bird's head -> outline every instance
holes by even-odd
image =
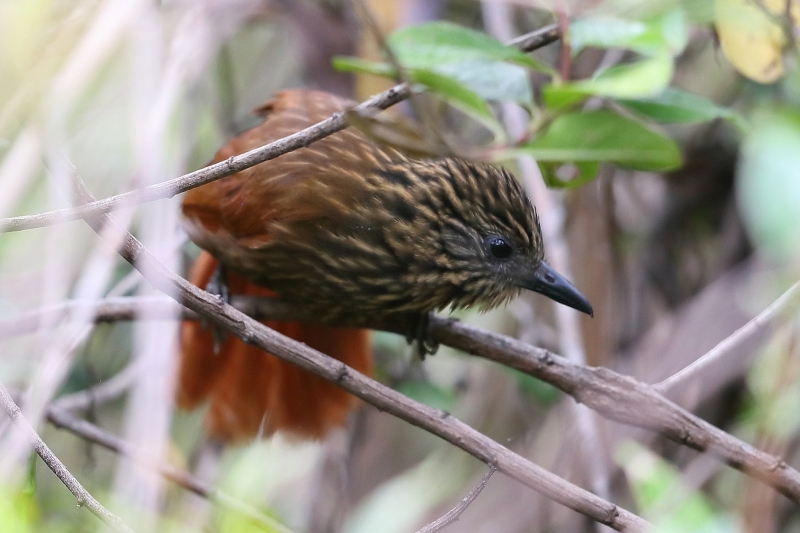
[[[540,293],[557,302],[591,315],[593,311],[589,302],[573,285],[545,262],[542,235],[537,215],[520,184],[508,171],[496,167],[452,159],[433,161],[413,161],[411,165],[386,169],[382,174],[395,190],[403,190],[402,198],[388,204],[388,211],[402,202],[405,212],[402,223],[413,229],[407,234],[418,240],[414,243],[417,280],[425,280],[428,273],[435,272],[431,279],[439,283],[443,281],[452,289],[448,298],[454,307],[476,306],[487,309],[498,305],[525,289]]]

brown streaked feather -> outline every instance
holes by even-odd
[[[352,127],[314,143],[312,147],[300,149],[188,192],[183,200],[183,213],[193,240],[210,250],[234,243],[250,248],[269,243],[275,223],[327,218],[337,212],[337,202],[356,202],[361,189],[354,180],[367,168],[385,165],[404,158],[398,151],[381,149]],[[289,90],[279,93],[256,112],[267,117],[262,124],[235,137],[218,152],[211,163],[217,163],[304,129],[356,104],[325,92]]]
[[[233,275],[231,293],[260,295],[273,294],[306,316],[330,326],[370,327],[376,318],[410,325],[423,314],[450,306],[492,308],[519,293],[521,277],[529,275],[543,260],[543,245],[536,215],[520,184],[504,169],[457,159],[416,160],[376,145],[352,127],[275,159],[190,191],[184,198],[183,211],[191,239],[220,260]],[[282,428],[313,437],[344,418],[352,402],[349,395],[326,383],[234,339],[227,340],[220,358],[213,356],[212,332],[197,325],[184,327],[186,343],[201,351],[194,355],[185,348],[182,390],[185,405],[193,405],[207,397],[211,400],[208,425],[213,434],[229,439],[242,439],[262,428],[266,433]],[[296,132],[349,107],[353,103],[325,93],[295,90],[282,92],[259,111],[267,115],[261,125],[238,136],[217,153],[217,162]],[[364,372],[372,369],[366,333],[356,330],[335,330],[325,326],[275,323],[276,328]],[[487,243],[500,236],[509,243],[515,254],[502,262],[491,252]],[[207,271],[196,279],[204,286],[212,272]],[[213,263],[201,257],[205,270]]]
[[[343,424],[350,410],[356,405],[356,399],[347,392],[324,380],[231,336],[223,342],[218,353],[214,353],[213,329],[193,320],[183,323],[178,405],[190,410],[207,399],[210,403],[205,424],[210,435],[227,442],[240,442],[259,434],[267,435],[279,430],[307,438],[320,438],[332,427]],[[372,373],[372,355],[368,331],[280,321],[264,321],[267,326],[340,360],[360,372],[368,374]],[[205,288],[217,265],[217,260],[203,251],[193,267],[191,282]],[[254,296],[271,296],[272,292],[254,285],[234,274],[228,274],[228,282],[231,293]]]

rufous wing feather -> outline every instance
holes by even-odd
[[[194,241],[205,250],[198,258],[191,275],[193,283],[204,289],[218,263],[212,254],[229,260],[247,254],[247,250],[268,244],[277,225],[290,220],[307,220],[327,217],[336,208],[335,201],[359,201],[348,188],[350,181],[364,165],[377,165],[403,156],[391,150],[382,150],[357,131],[348,129],[299,150],[189,191],[182,202],[185,227]],[[185,322],[182,328],[182,343],[178,401],[181,407],[194,408],[207,399],[210,403],[206,422],[210,435],[228,441],[244,440],[258,434],[284,430],[306,437],[320,437],[331,427],[342,423],[355,402],[352,396],[327,382],[229,335],[214,354],[214,329],[199,322]],[[266,117],[262,124],[235,137],[215,155],[214,164],[299,131],[344,110],[353,103],[326,93],[291,89],[280,93],[256,112]],[[361,372],[371,373],[372,357],[368,331],[336,329],[321,325],[274,321],[265,323],[274,329],[340,360]],[[273,292],[255,285],[228,269],[227,280],[231,294],[270,296]]]
[[[191,410],[208,399],[209,408],[206,418],[206,428],[212,437],[228,442],[240,442],[258,435],[268,435],[276,431],[283,431],[306,438],[321,438],[332,428],[343,424],[348,414],[356,404],[356,398],[338,387],[229,334],[215,354],[213,328],[198,321],[185,321],[182,327],[182,343],[178,390],[178,406]],[[266,325],[341,361],[362,373],[371,374],[373,365],[369,334],[366,330],[333,328],[317,324],[282,321],[264,321]],[[191,281],[203,289],[217,267],[217,261],[208,252],[201,252],[192,271]],[[232,273],[227,274],[230,293],[252,296],[271,296],[271,291],[257,286]]]

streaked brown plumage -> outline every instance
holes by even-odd
[[[264,289],[247,289],[253,285],[266,288],[316,320],[329,325],[368,327],[374,318],[418,316],[450,306],[492,308],[528,288],[589,313],[588,301],[543,262],[544,252],[536,214],[518,182],[505,170],[455,159],[413,160],[396,151],[378,147],[353,127],[289,154],[193,190],[186,194],[183,205],[186,228],[193,240],[217,259],[245,285],[231,288],[231,292],[263,293]],[[238,425],[251,428],[260,416],[267,430],[284,429],[318,437],[332,424],[323,415],[300,426],[274,419],[277,407],[255,400],[256,410],[244,406],[252,395],[272,396],[277,386],[265,379],[257,391],[238,385],[227,354],[250,349],[236,339],[228,339],[219,356],[210,355],[211,333],[195,322],[184,325],[180,403],[190,407],[210,395],[212,402],[209,425],[213,434],[230,438],[249,434]],[[327,93],[295,90],[282,92],[260,110],[267,115],[263,124],[238,136],[218,152],[217,162],[303,129],[353,104]],[[367,336],[357,330],[327,330],[323,334],[356,338],[359,349],[329,353],[362,371],[372,368]],[[310,388],[287,398],[305,412],[320,403],[317,388]],[[204,287],[210,276],[212,260],[206,259],[193,281]],[[307,331],[296,332],[304,343],[322,335],[322,325],[307,325]],[[257,368],[256,356],[251,364],[237,363],[243,373],[275,372],[275,368]],[[237,419],[236,409],[254,410],[247,423]]]

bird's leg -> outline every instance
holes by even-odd
[[[205,290],[208,292],[217,296],[225,303],[230,303],[230,295],[225,268],[220,261],[217,266],[207,284]],[[227,334],[215,325],[213,330],[214,344],[214,354],[219,355],[221,346],[225,342]]]
[[[413,317],[410,323],[410,327],[406,336],[407,342],[414,345],[417,353],[422,361],[426,356],[435,354],[439,347],[439,343],[432,340],[429,337],[430,312],[423,312]]]

